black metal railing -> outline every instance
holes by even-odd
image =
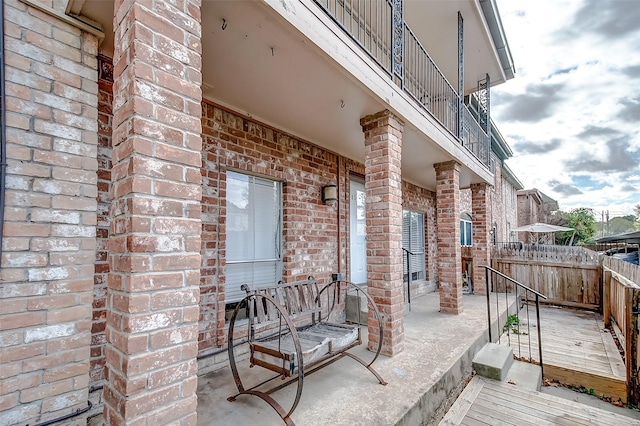
[[[490,139],[467,106],[463,107],[462,114],[458,115],[462,94],[457,93],[404,20],[402,10],[402,1],[395,0],[314,0],[393,80],[398,85],[447,129],[453,136],[458,138],[461,144],[489,169],[490,165]],[[463,120],[463,125],[458,127],[459,119]]]
[[[415,253],[403,247],[401,248],[405,253],[406,257],[407,279],[407,285],[406,289],[405,298],[409,306],[409,310],[411,310],[411,294],[412,274],[413,276],[411,265],[411,256],[424,255],[424,252],[419,252]]]
[[[498,330],[497,343],[501,343],[502,336],[506,335],[508,345],[516,349],[516,343],[518,352],[516,356],[518,360],[534,363],[539,363],[542,373],[544,374],[541,333],[540,310],[540,299],[547,299],[547,297],[490,267],[485,267],[488,320],[489,330],[489,341],[493,343],[491,309],[491,292],[495,293],[495,299]],[[506,306],[506,321],[502,326],[499,315],[500,293],[504,293]],[[537,331],[537,342],[532,342],[532,328],[530,311],[531,303],[535,305],[535,327]],[[515,295],[516,308],[514,313],[509,313],[509,295]],[[538,349],[538,360],[534,359],[532,348],[537,344]],[[525,339],[527,345],[523,345],[521,339]]]

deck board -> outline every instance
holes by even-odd
[[[613,413],[565,399],[535,391],[521,389],[512,385],[475,376],[464,390],[470,389],[463,398],[459,398],[439,424],[442,426],[461,425],[477,426],[490,425],[512,425],[533,426],[556,425],[575,425],[580,426],[603,425],[629,426],[638,424],[638,420],[633,418]],[[475,394],[475,399],[471,399]]]
[[[625,366],[611,335],[605,328],[601,317],[598,313],[565,308],[541,307],[540,311],[543,346],[543,357],[545,378],[557,380],[577,387],[582,386],[588,389],[593,389],[596,394],[604,395],[626,401]],[[524,307],[520,312],[520,333],[525,332],[527,323],[531,325],[531,335],[503,334],[499,343],[510,345],[514,351],[514,356],[529,358],[539,361],[539,354],[536,317],[530,312],[528,318]]]

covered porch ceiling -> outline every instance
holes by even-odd
[[[204,0],[202,6],[203,98],[357,161],[364,162],[363,134],[359,122],[360,118],[387,108],[389,100],[379,98],[291,25],[263,1],[232,1]],[[405,14],[408,22],[451,83],[457,81],[457,10],[470,17],[465,21],[466,92],[475,92],[478,76],[488,72],[503,76],[485,28],[476,1],[434,1],[435,7],[420,7],[420,0],[407,0]],[[403,136],[402,179],[432,190],[436,189],[433,164],[454,159],[452,155],[408,122]],[[105,56],[113,57],[113,0],[74,0],[69,10],[101,24],[106,35],[100,49]],[[460,178],[461,188],[484,180],[465,165],[464,160]]]

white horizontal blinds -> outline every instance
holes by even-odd
[[[403,247],[416,254],[409,256],[411,268],[412,280],[424,279],[425,258],[424,249],[425,251],[424,232],[424,214],[403,210]],[[403,251],[403,274],[405,281],[408,279],[407,258],[406,252]]]
[[[242,284],[247,284],[251,287],[276,284],[282,277],[281,244],[281,189],[279,183],[265,179],[233,172],[227,172],[227,206],[226,271],[225,299],[227,303],[241,300],[245,294],[240,288]]]

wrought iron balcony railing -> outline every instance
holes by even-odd
[[[396,3],[402,4],[402,0],[314,0],[365,52],[407,93],[446,128],[464,147],[481,161],[485,166],[490,167],[490,138],[462,101],[463,94],[457,93],[404,20],[401,11]],[[462,120],[462,126],[457,125]],[[462,108],[461,114],[457,113]]]

